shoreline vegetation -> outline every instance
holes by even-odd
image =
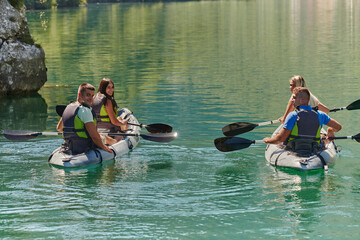
[[[19,10],[23,5],[25,5],[27,10],[41,10],[55,8],[79,7],[82,6],[89,4],[98,3],[111,3],[132,2],[145,2],[174,1],[179,1],[177,0],[9,0],[10,4]],[[179,0],[182,1],[188,1],[186,0]]]

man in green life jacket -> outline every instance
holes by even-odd
[[[108,152],[112,153],[112,151],[109,147],[104,144],[104,140],[97,131],[96,124],[95,116],[90,106],[92,105],[95,89],[92,85],[87,83],[84,83],[79,86],[77,101],[68,105],[65,109],[57,127],[57,131],[63,132],[64,142],[64,146],[71,151],[74,155],[88,151],[96,146]]]
[[[295,143],[299,140],[310,139],[309,144],[320,143],[320,130],[324,124],[328,126],[327,133],[327,138],[336,136],[333,133],[340,131],[342,127],[336,120],[332,119],[324,112],[312,109],[310,105],[309,106],[310,93],[308,89],[303,87],[298,87],[294,89],[292,97],[292,102],[295,110],[288,115],[284,123],[283,129],[275,136],[270,138],[268,137],[263,139],[265,143],[276,144],[283,142],[287,147],[294,146],[291,142]]]

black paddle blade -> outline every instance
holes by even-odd
[[[6,138],[12,141],[22,141],[32,139],[42,134],[39,132],[24,131],[12,130],[4,130],[3,135],[4,133],[5,138]]]
[[[56,111],[59,116],[62,117],[62,115],[64,111],[67,106],[68,105],[57,105],[56,107]]]
[[[150,124],[145,126],[146,129],[151,133],[171,133],[172,131],[172,127],[169,125],[160,123],[156,123],[154,124]]]
[[[349,110],[355,110],[360,109],[360,98],[359,100],[355,101],[347,106],[346,109]]]
[[[360,133],[359,133],[355,135],[354,134],[353,139],[354,139],[358,142],[360,143]]]
[[[140,134],[141,137],[146,140],[157,142],[165,143],[170,142],[176,138],[177,136],[177,132],[173,132],[171,133],[162,133]]]
[[[214,143],[216,147],[219,151],[226,152],[228,152],[242,149],[247,148],[252,144],[255,142],[247,139],[235,137],[222,137],[214,140]]]
[[[251,123],[245,122],[235,122],[237,123],[232,123],[223,127],[222,130],[224,135],[227,136],[233,136],[251,131],[252,130],[259,125]]]

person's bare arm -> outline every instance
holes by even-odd
[[[274,144],[282,143],[282,142],[286,141],[286,140],[290,135],[291,131],[287,129],[283,128],[277,135],[271,138],[269,137],[263,139],[263,140],[265,143]]]
[[[114,113],[112,102],[109,100],[108,99],[105,105],[106,110],[108,114],[110,120],[113,125],[118,126],[124,125],[128,123],[127,122],[126,120],[121,120],[121,118],[116,118],[115,114]]]
[[[108,147],[105,145],[104,145],[98,132],[97,131],[96,124],[95,126],[94,122],[87,122],[89,123],[85,123],[85,127],[91,138],[94,143],[100,148],[108,152],[112,153],[112,150]]]
[[[63,130],[63,122],[61,117],[57,125],[57,131],[61,132],[62,134]]]
[[[290,98],[285,112],[283,116],[279,118],[279,119],[283,124],[287,116],[293,109],[293,105],[291,99],[293,98]]]
[[[330,137],[335,137],[335,134],[333,133],[340,131],[342,128],[341,124],[335,120],[333,119],[332,119],[326,124],[328,127],[327,131],[327,135],[328,139]]]
[[[323,104],[319,102],[318,106],[318,110],[319,110],[326,113],[327,114],[328,114],[330,110],[329,109],[329,108],[324,105]]]

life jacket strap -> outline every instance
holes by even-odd
[[[292,135],[291,135],[288,137],[295,139],[311,139],[317,141],[318,141],[322,138],[311,137],[313,136],[300,135],[298,136]]]

